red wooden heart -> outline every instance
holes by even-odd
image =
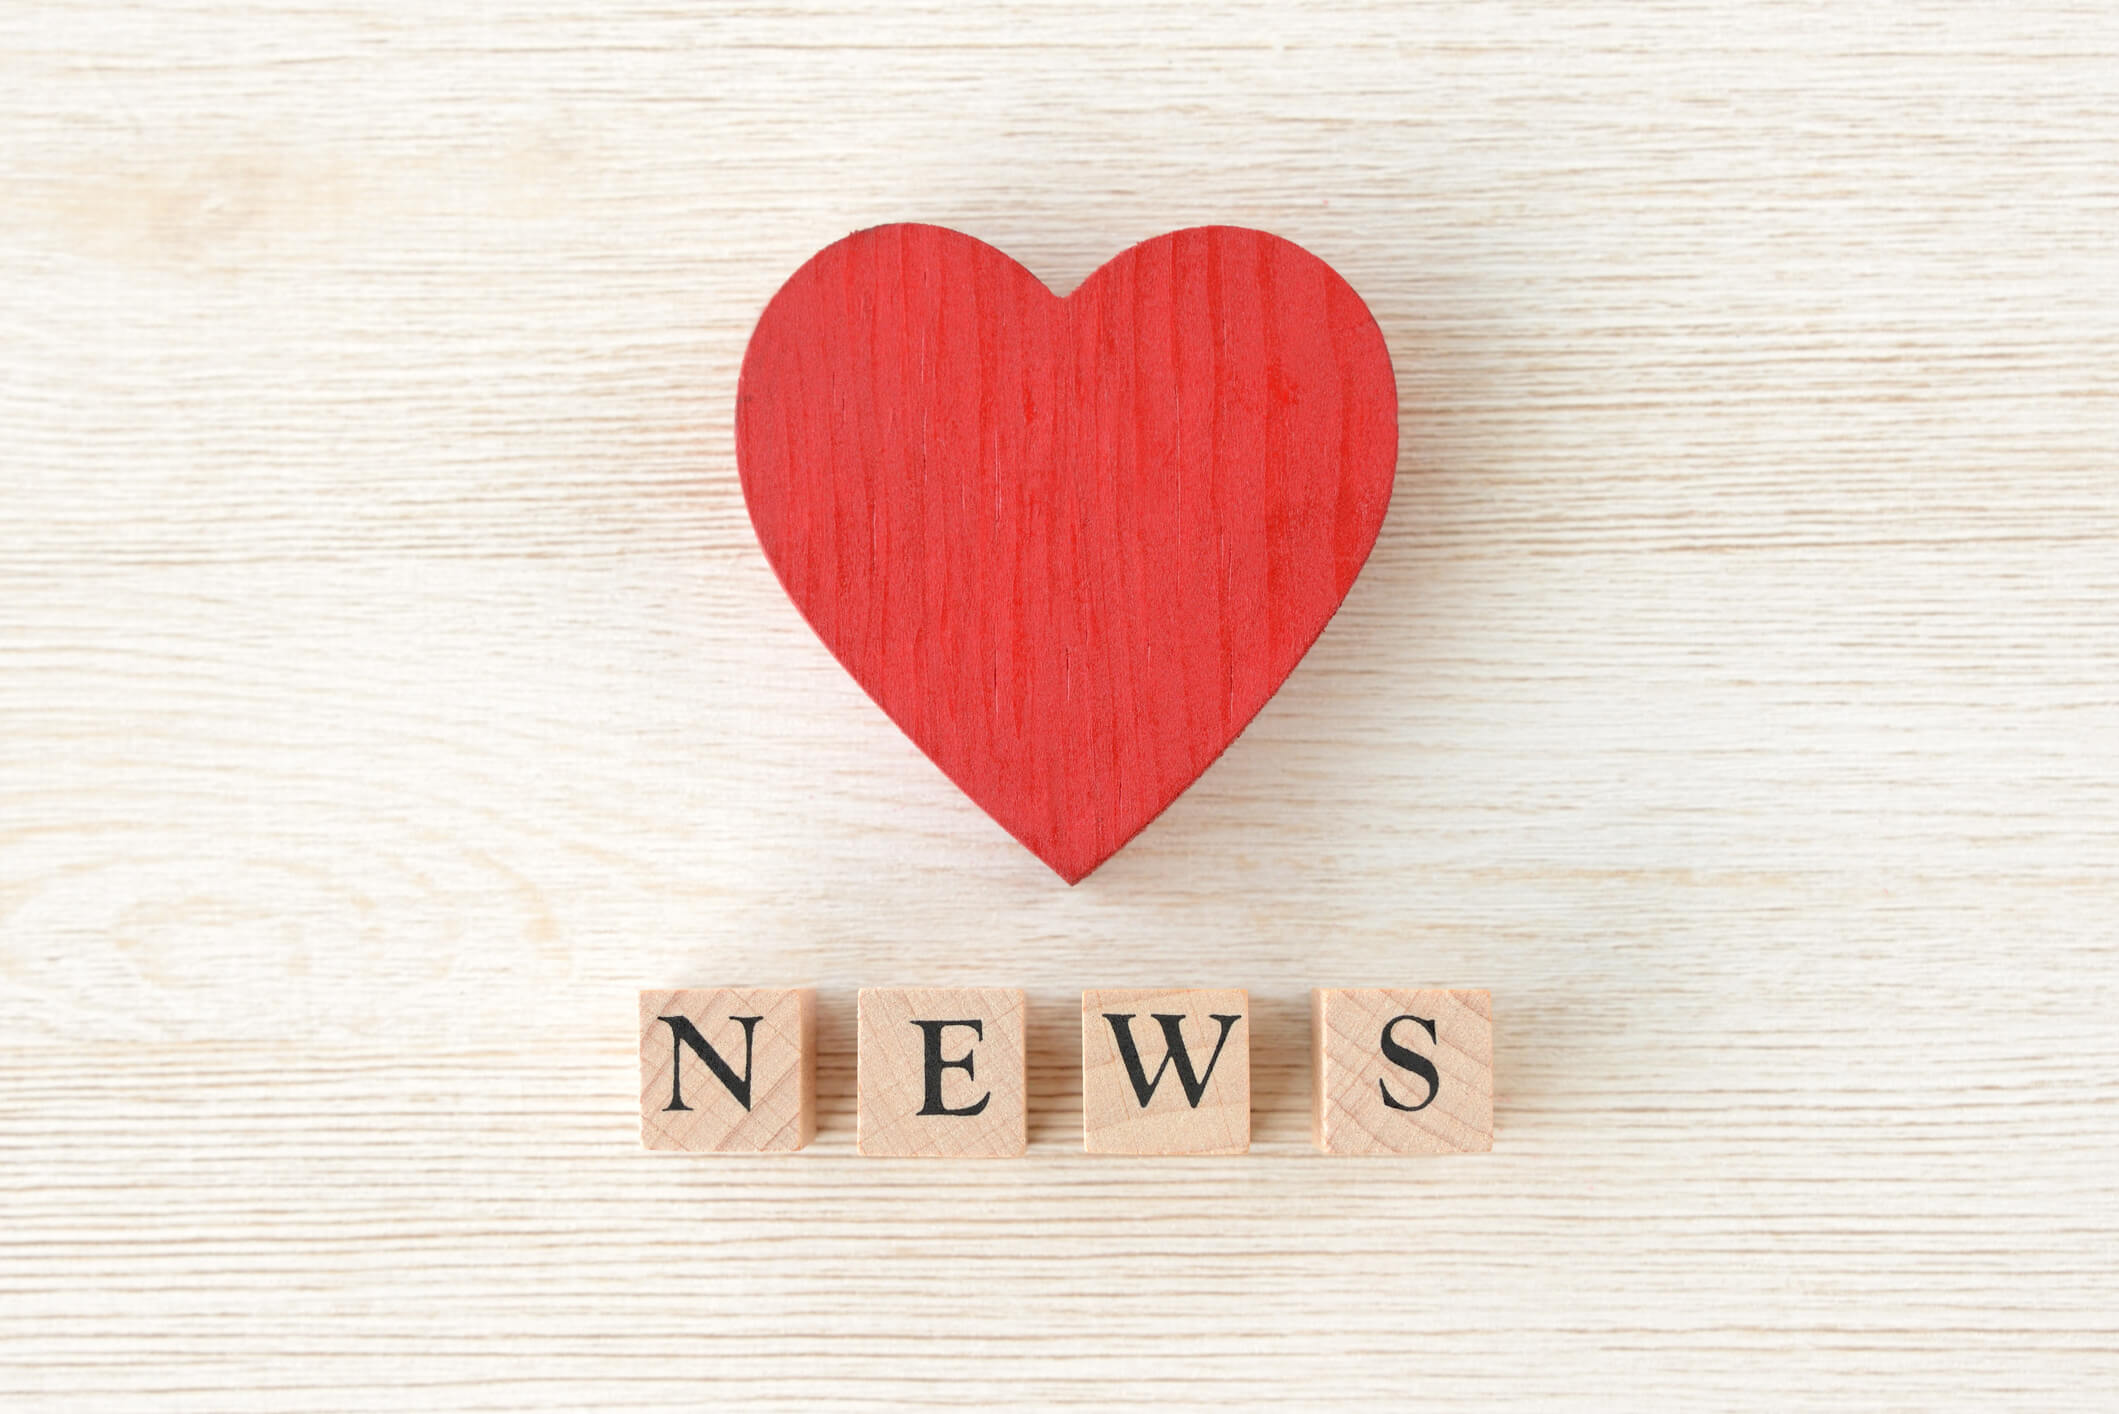
[[[1226,748],[1283,682],[1338,607],[1369,553],[1388,503],[1397,452],[1395,381],[1382,335],[1359,295],[1324,262],[1277,236],[1229,226],[1188,229],[1149,240],[1112,259],[1063,300],[1003,252],[945,228],[904,223],[859,232],[822,250],[793,275],[763,312],[743,359],[736,422],[738,464],[751,518],[770,563],[814,630],[865,690],[959,787],[1069,883],[1079,881],[1148,824]]]

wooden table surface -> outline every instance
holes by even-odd
[[[2109,5],[1064,5],[10,4],[0,14],[0,1397],[7,1410],[866,1408],[888,1406],[2109,1410],[2119,1379],[2119,10]],[[805,255],[852,229],[898,218],[966,228],[1066,289],[1130,242],[1202,221],[1271,228],[1331,260],[1375,308],[1400,370],[1404,446],[1391,515],[1346,608],[1243,740],[1139,840],[1071,891],[956,794],[833,664],[783,596],[748,529],[732,460],[733,381],[750,322]],[[1497,1018],[1497,1148],[1487,1158],[1331,1162],[1307,1151],[1306,990],[1319,983],[1489,986]],[[635,990],[726,982],[814,983],[823,1009],[820,1139],[786,1160],[692,1160],[637,1151]],[[982,1165],[863,1160],[852,1153],[852,999],[859,984],[975,982],[1030,989],[1032,1153]],[[1256,1148],[1246,1159],[1125,1161],[1080,1154],[1073,1005],[1083,985],[1246,985],[1255,996]]]

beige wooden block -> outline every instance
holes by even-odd
[[[809,989],[711,988],[640,992],[642,1143],[649,1150],[726,1153],[795,1151],[809,1143],[815,1133],[815,999]]]
[[[1486,990],[1400,989],[1320,989],[1312,992],[1314,1138],[1321,1151],[1341,1155],[1425,1155],[1490,1151],[1493,1145],[1492,1003]]]
[[[862,988],[858,1002],[858,1149],[863,1155],[897,1157],[1019,1157],[1027,1143],[1026,997],[1020,990],[967,988]]]
[[[1082,993],[1084,1149],[1092,1153],[1139,1154],[1242,1154],[1250,1141],[1250,1018],[1247,992],[1239,989],[1169,990],[1145,989],[1094,989]]]

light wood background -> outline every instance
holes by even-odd
[[[0,31],[0,1406],[36,1410],[1126,1407],[2108,1410],[2119,1382],[2119,9],[2109,5],[1044,5],[8,4]],[[1140,840],[1071,892],[960,798],[840,673],[781,594],[748,531],[731,456],[732,385],[750,320],[807,253],[856,227],[906,217],[967,228],[1066,288],[1129,242],[1206,220],[1266,226],[1330,259],[1373,304],[1399,364],[1406,434],[1394,507],[1347,607],[1244,740]],[[1461,1161],[1329,1161],[1307,1153],[1306,989],[1361,984],[1490,986],[1497,1019],[1497,1150]],[[637,1152],[635,990],[728,982],[820,987],[823,1133],[791,1160],[693,1160]],[[856,1158],[850,1049],[859,984],[1017,984],[1031,990],[1032,1153],[960,1166]],[[1256,999],[1257,1149],[1245,1159],[1129,1162],[1079,1154],[1074,997],[1088,985],[1245,985]]]

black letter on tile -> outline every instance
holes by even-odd
[[[751,1108],[751,1080],[754,1027],[763,1018],[754,1016],[728,1018],[743,1025],[746,1045],[744,1073],[739,1077],[719,1055],[688,1018],[665,1016],[658,1019],[670,1026],[673,1036],[672,1099],[666,1111],[687,1111],[692,1108],[683,1102],[681,1092],[682,1047],[689,1046],[747,1111]]]
[[[976,1019],[961,1020],[914,1020],[911,1024],[921,1028],[924,1034],[924,1103],[918,1113],[922,1115],[971,1116],[981,1114],[991,1099],[990,1091],[968,1107],[950,1108],[944,1105],[942,1097],[942,1072],[948,1068],[961,1068],[968,1078],[974,1078],[974,1052],[968,1050],[964,1057],[947,1061],[941,1055],[941,1036],[944,1029],[953,1026],[970,1028],[979,1039],[983,1039],[983,1022]]]
[[[1435,1022],[1409,1014],[1395,1017],[1384,1026],[1381,1036],[1381,1047],[1386,1060],[1424,1079],[1429,1087],[1429,1094],[1417,1104],[1408,1105],[1395,1100],[1382,1079],[1378,1081],[1383,1103],[1393,1110],[1413,1112],[1423,1109],[1433,1102],[1439,1090],[1439,1074],[1431,1061],[1394,1041],[1392,1032],[1400,1022],[1412,1021],[1425,1028],[1431,1040],[1438,1040]]]
[[[1166,1053],[1153,1078],[1147,1077],[1130,1030],[1132,1014],[1107,1014],[1103,1015],[1111,1027],[1140,1107],[1147,1107],[1163,1075],[1173,1062],[1190,1107],[1197,1108],[1234,1024],[1243,1018],[1236,1015],[1210,1014],[1210,1018],[1221,1023],[1220,1033],[1212,1056],[1203,1072],[1195,1076],[1188,1051],[1180,1029],[1182,1014],[1150,1014],[1162,1029],[1166,1043]]]

